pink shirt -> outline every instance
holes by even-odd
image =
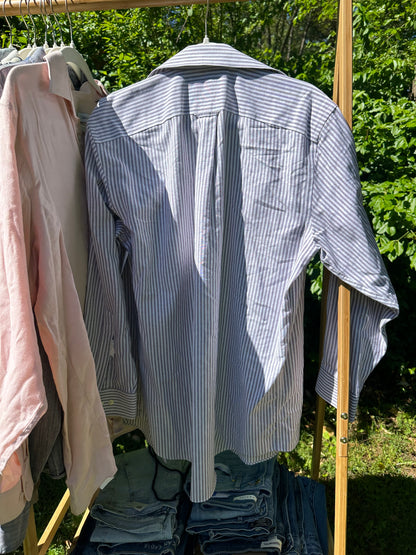
[[[90,111],[99,95],[87,84],[79,92],[72,89],[65,62],[58,50],[47,55],[48,63],[17,66],[9,73],[0,102],[0,142],[2,149],[0,172],[0,238],[1,244],[0,321],[0,472],[4,472],[5,466],[47,409],[33,315],[36,319],[42,343],[48,356],[58,394],[64,413],[63,431],[65,464],[72,510],[76,515],[85,509],[96,489],[116,471],[106,420],[97,389],[95,369],[81,310],[84,295],[87,253],[87,230],[82,153],[82,135],[77,112]],[[8,482],[13,484],[13,476],[9,475]]]

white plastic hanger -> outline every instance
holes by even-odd
[[[81,71],[87,80],[96,91],[102,94],[102,90],[96,82],[86,61],[83,57],[75,47],[73,40],[73,36],[72,25],[69,13],[67,4],[67,0],[65,0],[66,13],[69,21],[70,31],[70,46],[63,46],[60,50],[67,64],[71,66],[74,71],[75,71],[79,78],[81,78]]]
[[[63,39],[62,29],[60,24],[53,9],[53,1],[51,0],[43,0],[44,2],[49,3],[50,8],[51,12],[48,16],[52,16],[55,22],[55,25],[57,25],[59,30],[60,36],[60,42],[59,46],[56,42],[56,38],[55,29],[53,23],[52,24],[51,29],[52,27],[53,42],[53,46],[47,50],[47,53],[58,50],[62,50],[65,46]],[[45,15],[46,13],[46,3],[45,5]]]
[[[9,28],[10,37],[9,40],[9,48],[14,48],[13,43],[13,33],[11,25],[9,20],[7,16],[6,15],[5,6],[6,0],[3,0],[3,15],[6,21]],[[7,63],[15,58],[17,54],[17,49],[12,50],[7,56],[0,61],[0,64],[7,64]]]
[[[19,0],[19,9],[20,15],[26,28],[28,33],[28,37],[27,46],[23,48],[18,51],[18,56],[23,60],[32,54],[38,47],[36,43],[36,27],[34,23],[33,18],[30,12],[29,4],[29,0],[25,0],[28,12],[28,15],[32,23],[34,35],[34,40],[32,46],[30,43],[30,31],[22,12],[22,0]]]

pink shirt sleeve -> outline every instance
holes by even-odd
[[[0,474],[3,470],[10,458],[28,436],[36,423],[45,412],[47,407],[40,360],[29,289],[20,193],[15,154],[16,118],[12,117],[13,105],[0,101],[0,143],[2,147],[2,162],[0,166],[0,270],[1,274],[0,285],[0,417]],[[12,467],[18,472],[19,466]]]

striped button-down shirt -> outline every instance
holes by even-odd
[[[293,449],[298,441],[302,403],[304,282],[307,264],[318,251],[328,270],[352,286],[352,344],[350,412],[353,417],[363,383],[386,350],[385,324],[397,315],[397,302],[362,205],[359,179],[352,134],[336,105],[312,85],[288,77],[226,45],[210,43],[188,47],[152,72],[147,79],[103,98],[89,120],[86,143],[87,192],[91,232],[91,245],[86,314],[101,396],[107,415],[119,416],[141,428],[159,455],[169,459],[186,459],[192,462],[192,499],[198,502],[211,496],[215,485],[214,454],[229,448],[250,465],[281,451]],[[325,349],[316,389],[329,403],[337,404],[336,279],[332,278],[329,294]]]

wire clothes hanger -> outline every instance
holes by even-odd
[[[53,0],[45,0],[49,3],[51,10],[51,14],[55,22],[55,25],[57,25],[59,30],[60,40],[60,45],[56,47],[62,49],[65,45],[63,38],[62,28],[60,23],[54,11],[53,6]]]
[[[37,48],[37,44],[36,37],[37,39],[36,32],[36,26],[32,15],[30,11],[30,0],[25,0],[25,2],[27,9],[27,14],[31,22],[33,29],[33,45],[32,43],[33,48]],[[20,1],[20,8],[21,6],[21,0]]]
[[[5,8],[6,0],[3,0],[3,6],[2,4],[3,10],[3,15],[6,21],[9,28],[9,48],[13,48],[13,32],[12,27],[8,18],[6,15],[6,10]]]
[[[45,26],[44,37],[44,42],[43,47],[46,53],[56,46],[54,29],[50,25],[50,19],[46,9],[46,0],[40,0],[41,16],[43,20]],[[53,44],[51,48],[49,45],[48,40],[48,33],[50,27],[52,31]]]
[[[6,0],[3,0],[3,6],[2,4],[3,11],[3,15],[6,20],[7,24],[9,28],[9,42],[8,49],[11,51],[7,55],[0,60],[0,67],[16,61],[16,57],[18,60],[18,47],[13,45],[13,30],[10,22],[6,14],[5,3],[6,5]]]
[[[22,0],[19,0],[19,14],[27,31],[27,48],[32,48],[32,46],[30,43],[30,31],[25,19],[25,18],[22,12]]]

